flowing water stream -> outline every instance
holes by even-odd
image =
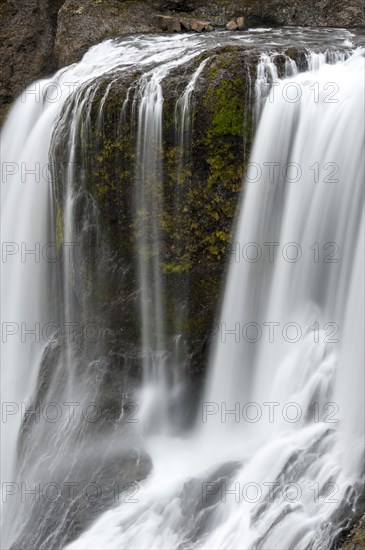
[[[362,510],[364,418],[363,401],[364,268],[363,165],[364,127],[364,52],[359,34],[339,30],[261,29],[236,35],[137,37],[105,42],[92,48],[81,61],[30,87],[15,103],[2,132],[3,181],[1,190],[2,268],[2,348],[1,395],[6,418],[2,425],[3,548],[133,549],[150,548],[330,549],[342,531]],[[235,225],[230,260],[215,337],[196,419],[183,434],[176,426],[176,417],[184,406],[180,321],[186,314],[180,300],[187,288],[176,288],[173,329],[176,352],[167,353],[169,327],[164,281],[159,267],[164,244],[159,223],[163,208],[163,81],[177,68],[195,66],[175,107],[175,132],[180,151],[175,172],[181,178],[191,153],[194,90],[217,47],[232,44],[261,51],[253,80],[262,97],[256,104],[256,134]],[[109,399],[102,391],[109,368],[92,357],[86,367],[71,340],[34,338],[34,331],[73,324],[92,311],[83,250],[78,250],[72,264],[63,253],[61,265],[44,260],[43,251],[59,247],[60,233],[65,243],[102,243],[98,207],[85,191],[89,157],[88,140],[95,128],[103,135],[106,102],[113,85],[137,70],[119,110],[121,125],[129,108],[136,128],[133,208],[140,349],[143,376],[134,396],[141,405],[139,422],[132,434],[103,423],[100,434],[85,426],[77,412],[71,429],[68,422],[25,421],[20,409],[43,392],[54,403]],[[85,520],[71,516],[80,508],[80,494],[61,503],[55,499],[39,505],[21,497],[19,486],[102,478],[106,471],[113,478],[112,464],[132,451],[136,464],[151,461],[131,495],[116,504],[106,498]],[[288,46],[305,47],[306,70],[286,54],[283,79],[279,78],[275,58],[279,50]],[[92,105],[103,89],[96,123],[92,117]],[[177,186],[173,206],[178,211],[184,199]],[[102,272],[106,254],[91,265],[94,272]],[[54,189],[58,178],[62,178],[62,199]],[[300,90],[299,100],[287,95],[289,81],[292,93]],[[56,165],[63,149],[65,169]],[[138,476],[132,473],[125,478],[134,484]],[[25,177],[23,167],[35,172]],[[62,200],[62,217],[56,202]]]

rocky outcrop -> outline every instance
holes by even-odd
[[[57,68],[57,63],[54,56],[54,42],[56,31],[58,10],[64,0],[1,0],[0,5],[0,105],[3,114],[19,93],[31,82],[45,75],[54,72]]]
[[[344,543],[340,550],[363,550],[365,547],[365,514],[357,525],[350,533],[347,537]]]
[[[172,33],[173,32],[181,32],[182,28],[181,20],[177,17],[158,15],[153,18],[153,24],[157,30],[158,29]],[[184,26],[188,27],[188,30],[190,30],[190,23],[188,23],[188,20],[183,20],[187,22]]]
[[[230,21],[226,26],[226,30],[230,31],[235,30],[246,30],[247,28],[245,25],[245,18],[241,16],[234,20]]]
[[[66,0],[59,12],[55,49],[55,55],[60,67],[79,61],[85,52],[93,45],[107,38],[119,36],[131,33],[143,33],[156,31],[152,23],[153,17],[157,12],[144,1],[128,1],[122,2],[111,0]]]
[[[190,21],[191,30],[195,31],[196,32],[210,32],[214,30],[214,28],[211,23],[210,21],[203,21],[192,19],[188,21]]]
[[[243,4],[242,12],[249,27],[259,25],[282,26],[312,26],[341,28],[342,27],[353,28],[365,26],[365,8],[362,0],[349,0],[345,2],[338,0],[306,0],[305,2],[297,0],[275,0],[271,1],[253,0],[246,0]]]
[[[158,29],[165,31],[172,32],[184,32],[188,31],[201,32],[209,32],[214,31],[214,27],[210,21],[201,21],[198,19],[191,19],[186,17],[182,18],[165,15],[157,15],[154,19],[154,23]]]
[[[89,47],[109,37],[124,35],[130,33],[157,32],[152,18],[159,15],[178,17],[183,30],[212,30],[208,25],[201,27],[199,21],[223,28],[231,21],[235,21],[240,29],[237,18],[244,17],[246,26],[282,26],[289,25],[343,27],[365,27],[365,8],[362,0],[308,0],[304,1],[294,0],[0,0],[1,23],[0,28],[0,121],[7,108],[18,94],[33,80],[47,75],[67,64],[78,61]]]
[[[214,31],[214,27],[212,25],[210,21],[203,21],[195,19],[187,18],[186,17],[182,18],[174,16],[168,16],[158,15],[153,18],[153,23],[156,28],[157,29],[169,32],[171,33],[176,32],[184,32],[188,31],[203,32],[209,32]]]
[[[365,27],[365,8],[362,0],[348,0],[344,2],[337,0],[213,0],[190,0],[186,2],[182,0],[149,0],[151,4],[159,10],[166,10],[189,13],[195,17],[209,19],[214,26],[224,27],[230,20],[234,20],[241,16],[245,17],[247,27],[260,25],[281,26],[289,25],[340,27]]]

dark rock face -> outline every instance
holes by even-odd
[[[58,22],[55,46],[55,54],[60,67],[79,61],[83,55],[90,47],[107,38],[133,33],[142,33],[156,31],[152,23],[153,16],[158,12],[144,1],[89,0],[78,1],[74,0],[66,0],[58,14]]]
[[[58,68],[53,52],[53,47],[56,30],[58,10],[64,0],[2,0],[0,4],[0,14],[1,18],[0,29],[0,105],[11,104],[19,93],[31,82],[40,77],[53,72]]]
[[[342,27],[353,28],[365,26],[365,10],[364,3],[360,0],[350,0],[344,3],[337,0],[309,0],[302,2],[295,0],[275,0],[271,2],[262,2],[258,0],[248,0],[242,7],[242,14],[245,16],[247,25],[252,26],[264,24],[268,25],[279,26],[291,25],[296,26]]]
[[[294,0],[205,0],[201,1],[193,0],[187,2],[183,0],[157,1],[149,1],[160,11],[190,12],[197,17],[205,16],[211,19],[214,25],[224,26],[231,20],[241,16],[245,16],[247,26],[270,25],[283,26],[287,25],[341,27],[365,27],[365,8],[362,0],[349,0],[345,2],[338,0],[308,0],[304,1]]]

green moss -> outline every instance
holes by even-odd
[[[192,263],[188,261],[184,262],[182,261],[176,264],[172,263],[162,264],[162,269],[165,274],[178,273],[184,273],[190,271],[192,267]]]
[[[342,550],[364,550],[365,546],[365,515],[359,523],[351,533],[348,539],[342,548]]]
[[[63,229],[64,225],[63,216],[63,210],[61,204],[56,199],[56,246],[58,251],[60,250],[63,245],[64,240]]]
[[[233,57],[231,52],[225,52],[220,57],[219,55],[209,69],[208,78],[211,83],[204,97],[204,107],[207,112],[207,123],[204,134],[200,136],[200,143],[205,155],[207,167],[206,185],[198,190],[193,186],[189,192],[189,201],[199,203],[203,209],[205,226],[201,227],[201,220],[192,221],[191,229],[197,232],[200,242],[200,246],[204,251],[204,258],[211,260],[222,260],[225,256],[227,244],[230,238],[230,232],[240,190],[241,190],[245,165],[244,144],[246,140],[251,142],[251,136],[245,133],[245,113],[251,118],[249,111],[250,107],[244,100],[247,94],[246,81],[243,74],[237,74],[237,68],[233,67]]]
[[[246,58],[237,56],[238,47],[223,47],[220,52],[206,52],[194,60],[189,67],[179,68],[164,81],[164,106],[163,119],[164,139],[163,160],[164,172],[162,216],[160,220],[164,253],[162,267],[164,273],[183,273],[193,270],[196,265],[224,260],[239,194],[241,190],[246,160],[245,147],[248,152],[252,139],[252,118],[251,107],[246,100],[249,95],[246,78],[247,68]],[[192,149],[188,147],[189,136],[185,136],[185,147],[182,151],[176,132],[176,102],[183,92],[194,72],[207,55],[212,56],[199,79],[192,100],[191,120],[192,136]]]
[[[210,88],[205,99],[209,102],[214,102],[214,112],[212,125],[207,134],[207,139],[213,139],[219,136],[242,136],[243,132],[242,126],[243,116],[243,107],[241,97],[244,85],[242,77],[234,80],[223,80],[220,86],[217,90]]]

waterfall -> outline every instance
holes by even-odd
[[[107,376],[100,350],[94,350],[94,359],[79,358],[80,349],[76,350],[82,318],[90,314],[87,284],[83,278],[85,266],[82,247],[91,239],[93,226],[98,240],[97,213],[85,190],[85,169],[88,161],[86,148],[90,131],[91,106],[100,86],[99,77],[117,71],[121,75],[137,62],[141,66],[162,63],[161,79],[176,63],[182,63],[198,54],[195,42],[191,41],[186,55],[180,39],[161,41],[157,53],[154,43],[146,41],[144,49],[140,49],[138,39],[131,38],[122,44],[106,41],[89,51],[80,63],[59,71],[53,78],[34,83],[18,99],[2,133],[3,148],[2,152],[3,172],[1,193],[2,203],[2,251],[4,262],[2,268],[2,392],[3,414],[2,435],[4,446],[1,477],[8,491],[27,483],[38,484],[47,480],[47,470],[54,481],[58,480],[63,460],[82,461],[81,456],[91,452],[90,430],[79,409],[72,424],[67,421],[67,403],[92,403],[101,398],[96,385]],[[13,499],[4,495],[3,544],[8,545],[28,523],[27,516],[36,513],[18,492]],[[52,402],[63,405],[61,421],[52,426],[52,421],[40,415],[41,405]],[[52,531],[52,524],[44,518],[41,529],[27,543],[39,548],[46,532]],[[103,108],[112,84],[103,95],[97,118],[98,129],[103,125]],[[55,198],[53,186],[56,180],[63,183],[63,195]],[[19,433],[21,428],[21,438],[28,440],[22,457],[19,448]],[[146,99],[154,94],[152,84],[144,90]],[[139,119],[142,128],[144,119],[143,102]],[[54,540],[63,535],[54,528]],[[147,131],[155,132],[154,115],[151,129],[147,126]],[[13,523],[8,519],[21,509]],[[161,345],[155,347],[154,352],[162,353]],[[161,302],[158,296],[154,301],[155,308]],[[63,141],[67,136],[68,142],[66,149]],[[52,446],[59,444],[58,453]],[[55,166],[55,154],[60,163]],[[92,269],[99,269],[96,261]],[[79,372],[83,368],[81,379]]]
[[[141,418],[144,425],[149,425],[151,429],[161,430],[168,421],[169,416],[168,411],[170,387],[166,370],[170,367],[166,353],[167,345],[166,338],[163,287],[160,271],[161,256],[160,252],[161,238],[160,232],[163,200],[163,153],[162,132],[163,96],[161,81],[168,75],[170,71],[194,58],[198,52],[193,52],[158,66],[142,77],[137,91],[138,115],[136,166],[137,173],[136,212],[138,228],[139,274],[141,290],[141,301],[142,347],[144,358],[144,382],[140,399],[143,404]],[[188,97],[183,116],[187,117]],[[196,78],[201,74],[197,71]]]
[[[155,195],[154,183],[162,190],[161,126],[163,101],[160,82],[175,68],[190,61],[205,49],[204,43],[179,37],[154,41],[137,37],[118,42],[109,40],[91,49],[79,63],[59,71],[53,78],[33,83],[18,99],[2,131],[3,148],[2,209],[2,342],[2,434],[3,442],[1,478],[3,482],[2,544],[8,547],[20,539],[30,547],[46,548],[65,544],[70,536],[69,518],[78,513],[81,524],[99,512],[92,502],[86,503],[81,490],[90,481],[88,471],[106,486],[102,502],[112,504],[116,490],[105,476],[105,471],[112,473],[118,461],[128,460],[129,464],[125,476],[134,480],[148,472],[149,464],[132,424],[128,425],[128,406],[136,407],[127,396],[119,398],[118,371],[111,369],[104,357],[105,344],[99,339],[85,338],[85,328],[95,327],[93,297],[90,293],[90,284],[104,284],[103,271],[107,264],[107,244],[99,229],[99,214],[87,189],[86,168],[91,169],[88,149],[94,128],[102,137],[104,121],[104,107],[115,84],[137,67],[142,75],[133,83],[124,102],[119,107],[119,115],[122,121],[130,101],[138,105],[136,182],[139,189],[135,202],[135,220],[144,207],[154,222],[152,234],[152,268],[150,251],[144,246],[147,227],[142,226],[138,241],[142,355],[144,360],[141,416],[146,427],[157,422],[162,429],[168,418],[166,403],[168,388],[165,374],[164,319],[159,273],[159,237],[158,222],[161,198]],[[68,492],[63,501],[41,497],[35,506],[22,494],[23,488],[35,489],[52,484],[64,488],[70,481],[76,480],[76,494]],[[91,422],[85,419],[85,406],[101,407],[106,405],[104,392],[114,399],[120,410]],[[53,404],[56,414],[61,411],[57,421],[47,417],[48,406]],[[95,120],[92,111],[99,93],[102,94]],[[122,488],[129,479],[114,479]],[[103,91],[102,78],[111,79]],[[36,532],[30,526],[36,522],[40,524]],[[15,223],[14,212],[20,212],[19,220]],[[153,408],[149,408],[149,394],[153,399]],[[65,471],[65,462],[69,462],[69,470]],[[95,251],[90,254],[90,242]]]
[[[301,67],[282,49],[291,44],[286,30],[267,36],[261,29],[242,35],[134,37],[107,41],[90,49],[79,63],[61,70],[52,78],[32,84],[17,101],[3,129],[2,232],[2,365],[3,439],[2,466],[3,547],[90,549],[177,548],[330,548],[361,510],[363,442],[363,314],[363,181],[364,50],[308,51]],[[239,44],[248,50],[255,39],[260,49],[255,73],[247,69],[248,101],[253,101],[253,86],[259,93],[254,122],[245,112],[243,124],[258,125],[237,213],[227,277],[200,406],[193,425],[183,432],[175,418],[184,415],[184,330],[189,302],[189,281],[184,279],[171,300],[162,266],[166,243],[163,238],[165,197],[164,84],[182,67],[182,85],[176,92],[173,113],[176,156],[172,161],[177,182],[170,207],[181,224],[186,190],[193,184],[189,172],[193,144],[195,93],[220,46]],[[125,192],[124,230],[120,257],[113,256],[114,218],[109,233],[103,229],[103,209],[108,185],[114,194]],[[75,484],[75,491],[31,503],[19,490],[23,485],[30,490],[53,484],[56,488]],[[49,402],[63,407],[60,422],[38,416],[34,409]],[[109,356],[109,343],[117,338],[126,339],[123,352]],[[83,487],[102,486],[102,499],[85,498]],[[103,164],[102,147],[113,151],[111,176]],[[85,422],[85,405],[106,413]],[[139,421],[126,423],[129,407],[139,406]],[[102,337],[85,337],[85,328],[101,328]],[[344,30],[333,40],[337,49],[348,35]],[[176,252],[184,235],[176,221]],[[309,35],[308,44],[318,50],[316,34]],[[67,330],[75,325],[73,338]]]
[[[360,393],[363,386],[362,358],[358,336],[363,333],[363,309],[358,286],[363,278],[363,260],[362,167],[363,129],[355,122],[363,119],[364,68],[363,52],[359,51],[346,61],[340,61],[334,65],[322,64],[317,70],[291,76],[290,81],[301,87],[302,99],[296,102],[285,101],[283,91],[287,81],[280,81],[275,101],[265,103],[250,162],[252,167],[265,168],[264,162],[276,163],[278,170],[258,177],[257,171],[248,171],[244,201],[238,213],[238,221],[217,338],[214,346],[202,408],[193,433],[187,438],[152,438],[149,447],[155,466],[152,476],[141,485],[138,502],[132,506],[121,506],[107,512],[81,537],[67,547],[71,550],[90,548],[317,548],[330,547],[346,523],[343,511],[351,518],[363,487],[362,469],[364,428]],[[339,90],[335,111],[324,95],[314,101],[313,82],[322,87],[328,82],[338,82]],[[279,331],[257,338],[257,331],[269,326]],[[343,138],[347,127],[358,128],[345,142]],[[267,420],[253,421],[260,410],[266,412]],[[245,243],[252,243],[253,249],[243,256]],[[262,249],[261,265],[256,259],[258,247]],[[249,323],[254,330],[242,331]],[[263,243],[279,243],[270,248]],[[349,440],[352,452],[348,454]]]
[[[356,121],[363,119],[364,67],[361,51],[349,60],[296,76],[295,81],[303,92],[301,102],[285,101],[285,80],[281,82],[274,103],[267,102],[257,134],[250,162],[255,169],[246,181],[245,201],[240,215],[220,320],[219,336],[212,354],[212,364],[204,401],[220,410],[206,425],[211,437],[221,430],[223,438],[245,438],[251,456],[238,477],[240,486],[250,481],[266,481],[295,482],[301,491],[308,490],[310,480],[317,482],[321,492],[332,487],[335,495],[322,509],[305,496],[290,507],[284,498],[277,498],[275,510],[259,517],[260,508],[251,509],[251,514],[259,514],[251,529],[240,523],[245,509],[232,505],[226,508],[227,524],[222,527],[219,537],[207,539],[219,547],[253,547],[276,548],[279,542],[284,547],[321,547],[337,533],[335,527],[330,534],[325,520],[336,514],[337,505],[348,506],[349,495],[361,492],[364,430],[361,399],[363,351],[358,348],[352,332],[364,331],[363,306],[351,297],[359,292],[358,282],[364,275],[362,253],[358,253],[363,244],[363,164],[361,160],[365,131]],[[326,101],[326,93],[315,99],[312,91],[316,85],[325,90],[327,83],[336,83],[339,91],[336,102]],[[278,416],[270,426],[269,414],[261,419],[271,404],[277,408]],[[277,162],[277,172],[264,172],[269,162]],[[348,124],[357,131],[343,139]],[[232,413],[222,422],[222,406]],[[351,458],[347,455],[349,438],[352,442]],[[267,533],[264,524],[275,526]],[[292,417],[286,417],[286,411],[291,408]],[[346,378],[346,395],[342,387]]]
[[[16,107],[11,114],[2,136],[3,143],[2,152],[3,174],[1,193],[2,215],[1,227],[2,233],[2,288],[1,292],[2,310],[2,402],[5,408],[5,416],[2,428],[2,436],[7,446],[7,451],[2,460],[2,480],[12,479],[16,462],[15,453],[16,438],[21,422],[21,404],[26,402],[32,392],[37,374],[36,370],[43,347],[40,335],[42,323],[47,319],[47,288],[49,288],[49,274],[51,263],[47,261],[48,246],[52,243],[52,222],[50,215],[49,174],[47,170],[48,154],[52,120],[43,115],[42,94],[43,81],[39,88],[40,98],[34,101],[31,108],[24,101],[25,95],[18,99]],[[47,140],[44,149],[37,146],[45,135]],[[54,250],[49,249],[49,256],[54,257]],[[30,217],[29,212],[37,213]]]

